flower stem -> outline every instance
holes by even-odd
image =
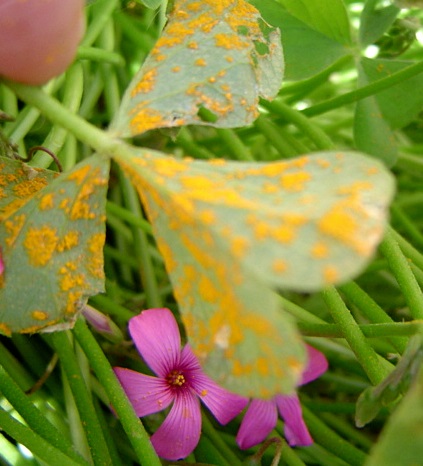
[[[149,438],[140,420],[136,415],[130,403],[116,377],[105,355],[83,320],[79,319],[76,323],[73,332],[78,342],[85,353],[90,363],[100,382],[103,386],[112,405],[118,416],[141,465],[150,466],[160,466],[161,463],[154,450],[149,440]]]
[[[379,249],[386,259],[393,275],[394,275],[403,294],[412,316],[416,319],[423,319],[423,294],[412,271],[409,263],[402,251],[391,230],[388,230],[382,243],[380,244]]]
[[[340,296],[334,287],[327,287],[322,293],[323,298],[334,320],[341,328],[344,336],[373,385],[376,385],[384,380],[384,378],[388,375],[389,371],[385,365],[382,365],[376,352],[372,348]]]
[[[104,466],[113,464],[108,451],[107,444],[104,438],[102,430],[97,418],[90,394],[84,380],[70,341],[68,332],[55,332],[49,336],[60,359],[62,369],[65,371],[67,379],[76,403],[82,423],[84,427],[94,464]]]
[[[23,418],[32,430],[43,438],[53,446],[80,464],[86,464],[82,457],[77,454],[72,447],[71,443],[67,441],[67,438],[61,434],[37,408],[9,375],[1,365],[0,367],[0,391],[8,400],[16,410]]]
[[[22,424],[2,409],[0,407],[0,425],[3,431],[17,442],[23,445],[46,464],[50,465],[71,466],[79,466],[82,464],[89,464],[71,458],[56,448],[43,438],[37,434],[30,428]]]

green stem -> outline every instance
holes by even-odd
[[[149,235],[153,235],[151,224],[146,220],[138,215],[136,215],[132,212],[113,202],[107,200],[106,207],[106,213],[110,213],[123,220],[124,220],[132,226],[139,228],[144,232]]]
[[[255,127],[264,135],[275,148],[279,154],[283,158],[288,158],[297,155],[296,151],[286,139],[282,136],[280,129],[275,126],[271,121],[263,115],[260,115],[254,123]]]
[[[23,445],[42,461],[46,464],[50,465],[71,466],[79,466],[82,464],[88,464],[69,457],[49,443],[36,433],[30,428],[22,424],[16,420],[10,415],[0,408],[0,425],[3,431],[17,442]]]
[[[315,441],[316,442],[345,461],[351,466],[361,466],[365,462],[366,456],[363,452],[352,445],[338,435],[324,423],[307,408],[303,405],[302,407],[303,415],[312,436]]]
[[[403,252],[407,259],[411,261],[412,263],[423,271],[423,255],[398,233],[392,228],[389,228],[389,232],[398,244]]]
[[[237,160],[246,161],[253,161],[254,159],[251,154],[249,149],[242,141],[239,137],[234,130],[230,129],[222,128],[216,128],[216,131],[219,137],[225,144],[231,153],[233,157]]]
[[[104,0],[99,2],[95,2],[90,8],[94,10],[92,13],[92,19],[89,24],[89,26],[82,40],[80,45],[87,47],[92,45],[96,40],[103,30],[112,15],[112,14],[115,9],[119,4],[119,0]]]
[[[420,248],[423,248],[423,236],[419,229],[415,225],[413,222],[399,205],[395,203],[391,206],[391,210],[394,221],[395,219],[399,223],[407,234],[413,241],[414,244]]]
[[[370,338],[375,338],[399,336],[404,337],[401,341],[407,341],[407,337],[423,332],[423,321],[414,321],[412,322],[408,322],[369,324],[358,325],[358,329],[362,332],[365,337]],[[338,324],[320,324],[299,322],[297,325],[301,333],[306,336],[311,336],[333,338],[344,338],[344,329]]]
[[[90,302],[97,308],[125,321],[127,321],[132,317],[134,317],[134,313],[126,308],[116,303],[105,295],[98,295],[90,298]]]
[[[355,282],[349,282],[337,288],[346,296],[346,297],[349,302],[356,306],[365,317],[375,324],[392,324],[393,327],[397,327],[392,318],[360,287]],[[407,338],[396,338],[391,341],[401,354],[405,349],[407,344]]]
[[[341,328],[344,336],[373,385],[377,385],[378,383],[382,382],[389,372],[380,362],[377,354],[366,339],[350,312],[334,287],[328,287],[321,293],[334,320]]]
[[[65,371],[67,379],[76,403],[82,423],[84,427],[93,460],[95,465],[112,465],[112,463],[104,436],[96,415],[90,393],[85,383],[67,332],[54,332],[50,337],[56,351],[60,359],[62,369]]]
[[[423,72],[423,61],[418,62],[390,75],[390,76],[380,79],[368,85],[362,87],[358,89],[333,98],[326,101],[303,110],[301,113],[309,118],[344,106],[365,98],[376,94]]]
[[[262,105],[271,111],[283,117],[286,121],[295,125],[306,135],[313,141],[317,148],[321,150],[328,150],[335,149],[335,146],[329,137],[316,124],[311,122],[305,115],[280,101],[267,102],[263,100]]]
[[[423,319],[423,294],[411,269],[409,262],[402,252],[398,243],[395,237],[392,233],[392,230],[388,230],[382,243],[380,244],[379,249],[386,259],[393,275],[394,275],[403,294],[412,316],[416,319]]]
[[[78,49],[77,58],[81,60],[86,60],[103,62],[118,66],[123,66],[125,63],[124,58],[118,53],[100,48],[94,47],[88,47],[80,46]]]
[[[67,441],[67,438],[60,433],[36,407],[10,376],[2,366],[0,366],[0,391],[4,397],[6,397],[19,414],[21,415],[28,425],[35,433],[39,435],[53,446],[80,464],[87,464],[73,449],[71,443]]]
[[[217,448],[220,453],[222,453],[231,466],[235,466],[241,463],[239,459],[232,451],[224,441],[221,436],[217,433],[209,419],[203,412],[202,415],[202,430],[204,434],[208,437]]]
[[[103,386],[112,405],[117,414],[138,458],[141,465],[150,466],[160,466],[161,464],[149,440],[149,438],[140,420],[136,415],[122,387],[119,383],[105,355],[83,320],[79,319],[76,323],[74,329],[75,336],[86,355],[90,363],[100,382]]]

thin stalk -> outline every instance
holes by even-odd
[[[74,334],[78,342],[85,353],[89,361],[91,366],[105,390],[112,406],[120,420],[141,465],[150,466],[160,466],[161,464],[149,440],[149,438],[140,420],[136,415],[122,387],[119,383],[107,359],[102,350],[82,319],[79,319],[76,323],[74,329]]]
[[[107,201],[106,206],[106,213],[110,213],[123,220],[124,220],[132,226],[136,227],[140,229],[145,233],[149,235],[153,235],[151,224],[146,220],[138,215],[135,214],[129,210],[111,201]]]
[[[80,464],[86,464],[82,457],[78,455],[67,438],[54,427],[45,416],[44,414],[40,412],[27,396],[10,376],[2,366],[0,366],[0,391],[4,397],[8,399],[11,404],[22,417],[28,425],[35,433],[39,435],[53,446]]]
[[[79,466],[82,464],[89,464],[87,463],[82,463],[71,458],[56,448],[37,434],[30,428],[22,424],[2,409],[0,407],[0,425],[3,431],[17,442],[23,445],[42,461],[46,464],[50,465],[71,466]]]
[[[366,338],[396,337],[403,337],[401,341],[407,341],[407,337],[423,332],[423,322],[414,321],[412,322],[407,322],[371,324],[366,324],[358,325],[358,328]],[[344,338],[344,329],[338,324],[320,324],[300,322],[297,325],[302,335],[307,336],[331,338]]]
[[[90,298],[90,302],[97,308],[106,312],[116,317],[128,321],[135,314],[128,309],[116,303],[105,295],[98,295]]]
[[[397,221],[402,227],[409,237],[412,239],[413,243],[421,249],[423,248],[423,235],[413,222],[404,211],[401,207],[396,204],[391,205],[391,210],[393,217],[393,219]]]
[[[283,117],[286,121],[295,125],[306,135],[310,138],[319,150],[328,150],[335,149],[335,146],[331,140],[320,127],[313,123],[303,114],[280,101],[267,102],[263,101],[262,105],[274,113]]]
[[[386,259],[392,273],[395,277],[402,292],[411,314],[416,319],[423,319],[423,294],[412,271],[409,263],[402,251],[391,230],[388,230],[382,243],[380,244],[379,249]]]
[[[270,120],[261,114],[254,123],[255,127],[259,130],[274,147],[282,158],[288,158],[297,155],[297,153],[290,143],[283,136],[280,131]]]
[[[368,294],[354,282],[350,282],[338,287],[341,292],[346,296],[347,300],[357,307],[362,314],[364,316],[372,322],[376,324],[391,324],[395,327],[397,326],[392,319]],[[401,354],[405,350],[407,343],[407,338],[396,338],[391,339],[392,343]]]
[[[334,287],[327,287],[322,293],[324,300],[335,322],[339,325],[343,332],[344,336],[373,385],[376,385],[383,381],[385,377],[389,374],[389,370],[381,363],[376,352],[372,348],[348,309]]]
[[[219,137],[224,143],[233,156],[236,160],[247,161],[252,161],[254,160],[249,149],[242,141],[239,137],[234,130],[230,129],[222,128],[216,128],[216,131]]]
[[[94,43],[103,30],[106,24],[109,20],[112,14],[115,9],[119,4],[119,0],[105,0],[93,3],[90,7],[95,11],[92,14],[92,19],[89,24],[89,26],[82,40],[80,45],[85,47],[90,46]]]
[[[84,60],[89,60],[94,63],[95,61],[108,63],[117,66],[123,66],[125,63],[124,58],[118,53],[100,48],[94,47],[89,47],[79,46],[77,54],[77,59]]]
[[[362,466],[365,461],[366,457],[365,453],[358,449],[342,438],[331,429],[308,409],[303,405],[302,407],[303,415],[314,441],[319,444],[345,461],[351,466]]]
[[[146,294],[147,306],[153,308],[162,306],[162,300],[159,292],[155,273],[149,250],[149,244],[145,233],[139,228],[133,226],[131,227],[133,238],[134,253],[138,260],[139,264],[139,270],[143,287]],[[142,218],[142,214],[139,197],[128,179],[124,176],[120,176],[120,184],[122,189],[124,201],[128,210],[136,217]]]
[[[417,75],[423,72],[423,61],[420,61],[388,76],[358,89],[344,94],[308,108],[301,111],[302,114],[308,117],[312,117],[344,106],[365,98],[376,94],[397,84],[401,83],[407,79]]]
[[[390,233],[400,247],[403,253],[407,258],[409,260],[423,271],[423,255],[413,246],[397,232],[392,228],[390,226],[389,231]]]
[[[97,418],[93,404],[91,394],[88,390],[84,380],[76,357],[69,338],[68,332],[55,332],[50,335],[51,340],[60,359],[61,366],[66,374],[66,377],[72,391],[87,438],[88,443],[91,451],[91,455],[95,465],[112,465],[112,463],[102,431],[101,427]]]

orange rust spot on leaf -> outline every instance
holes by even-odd
[[[339,273],[336,267],[332,266],[325,266],[323,270],[323,276],[326,283],[329,284],[335,283],[339,278]]]
[[[43,226],[39,228],[33,227],[29,229],[25,237],[23,244],[28,255],[28,259],[31,265],[36,266],[44,266],[48,264],[54,253],[59,239],[57,235],[57,230],[48,226]]]
[[[42,196],[39,204],[40,210],[45,210],[52,209],[54,206],[54,201],[53,203],[54,197],[54,193],[49,193]]]
[[[5,225],[6,231],[10,234],[5,240],[6,245],[12,247],[25,223],[27,217],[23,214],[15,216],[12,220],[6,220]]]
[[[48,319],[49,318],[49,314],[47,312],[39,310],[35,310],[31,312],[31,314],[32,318],[39,321],[44,321]]]
[[[90,273],[95,277],[100,279],[104,278],[103,263],[103,248],[105,240],[105,233],[97,233],[90,237],[88,241],[88,248],[90,255],[89,259],[87,263],[87,268]]]
[[[203,67],[207,65],[207,63],[205,59],[203,58],[200,58],[196,59],[194,63],[196,66],[200,66]]]
[[[79,232],[77,231],[70,231],[62,238],[61,238],[57,245],[57,250],[58,252],[62,252],[70,249],[78,245],[79,239]]]
[[[140,79],[136,86],[131,90],[131,97],[135,97],[138,93],[147,93],[153,90],[157,75],[157,68],[152,68],[145,73]]]
[[[250,45],[249,41],[243,39],[239,36],[235,34],[219,33],[214,35],[215,41],[215,46],[218,47],[224,48],[229,50],[234,49],[239,49],[248,48]]]
[[[7,324],[3,323],[0,323],[0,333],[8,337],[10,337],[12,333],[11,329],[10,328]]]
[[[26,180],[21,182],[15,186],[14,185],[13,191],[16,196],[23,198],[27,198],[31,196],[35,193],[43,188],[47,185],[47,181],[43,178],[38,177],[31,180]]]
[[[283,273],[287,270],[288,266],[285,260],[281,259],[275,259],[272,264],[272,269],[277,273]]]
[[[292,192],[296,192],[301,191],[305,189],[305,183],[312,178],[310,174],[306,172],[296,172],[292,173],[289,173],[282,175],[281,180],[282,187],[286,190]]]
[[[329,254],[329,249],[327,245],[322,242],[318,242],[313,245],[313,246],[311,250],[311,254],[313,258],[320,259],[326,258]]]

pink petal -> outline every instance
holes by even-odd
[[[244,409],[248,402],[248,398],[231,393],[218,385],[203,372],[197,358],[188,344],[182,349],[180,369],[186,374],[191,388],[196,392],[200,399],[208,408],[221,424],[226,424],[239,414]]]
[[[2,275],[4,271],[4,267],[5,268],[2,256],[2,249],[0,246],[0,275]]]
[[[156,309],[144,310],[137,316],[130,319],[129,324],[129,331],[134,342],[139,352],[145,361],[156,374],[161,377],[165,377],[178,366],[180,358],[180,333],[175,318],[169,309]]]
[[[307,446],[312,444],[313,440],[303,419],[301,406],[297,394],[288,396],[282,395],[278,395],[275,397],[277,406],[279,410],[279,412],[285,423],[284,434],[290,446]]]
[[[275,402],[272,400],[267,400],[253,399],[241,423],[241,425],[236,438],[237,443],[241,449],[247,449],[262,442],[274,428],[277,422],[277,412]]]
[[[311,346],[310,345],[306,345],[308,356],[308,361],[304,371],[303,372],[301,381],[299,385],[303,385],[308,383],[320,377],[323,373],[327,371],[328,367],[328,362],[324,354],[319,351]]]
[[[161,411],[170,405],[174,397],[165,380],[145,375],[129,369],[115,367],[114,371],[126,394],[134,408],[137,416],[141,417]]]
[[[164,422],[151,438],[151,441],[158,455],[163,458],[172,461],[187,457],[196,447],[200,438],[201,428],[201,419],[200,404],[198,398],[187,389],[177,395],[175,402]]]

